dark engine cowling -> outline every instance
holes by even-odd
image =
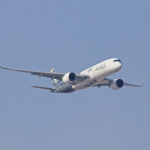
[[[121,79],[117,79],[113,80],[113,81],[110,86],[113,90],[117,90],[123,87],[124,85],[124,81]]]
[[[63,82],[66,83],[71,83],[75,81],[76,79],[76,74],[72,72],[70,73],[66,73],[62,79]]]

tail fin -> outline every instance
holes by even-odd
[[[55,88],[55,87],[60,81],[61,80],[53,79],[52,80],[53,84],[53,88]],[[55,71],[53,67],[51,67],[50,70],[51,73],[55,73]]]

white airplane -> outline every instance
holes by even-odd
[[[79,90],[85,89],[91,87],[96,87],[96,85],[99,89],[102,86],[107,86],[114,90],[117,90],[123,87],[124,86],[139,87],[143,87],[143,84],[141,84],[141,86],[125,83],[124,82],[122,79],[114,79],[114,80],[106,78],[108,76],[117,72],[122,68],[122,61],[116,58],[111,58],[89,68],[83,71],[79,74],[76,74],[72,72],[66,73],[55,73],[55,71],[53,67],[52,69],[51,67],[50,72],[40,72],[34,71],[20,70],[5,68],[0,66],[0,68],[8,70],[23,72],[27,73],[31,73],[32,75],[36,75],[40,77],[46,77],[51,78],[51,79],[53,83],[53,88],[43,87],[36,86],[32,86],[30,87],[48,90],[51,92],[56,93],[70,93]]]

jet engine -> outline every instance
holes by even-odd
[[[124,85],[124,81],[121,79],[114,79],[110,86],[112,88],[110,89],[117,90],[123,87]]]
[[[66,73],[62,79],[63,82],[66,83],[71,83],[75,81],[76,79],[76,74],[72,72],[68,73]]]

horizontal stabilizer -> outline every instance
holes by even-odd
[[[29,87],[36,88],[47,90],[51,90],[49,91],[55,90],[53,88],[43,87],[33,86],[31,86]]]

